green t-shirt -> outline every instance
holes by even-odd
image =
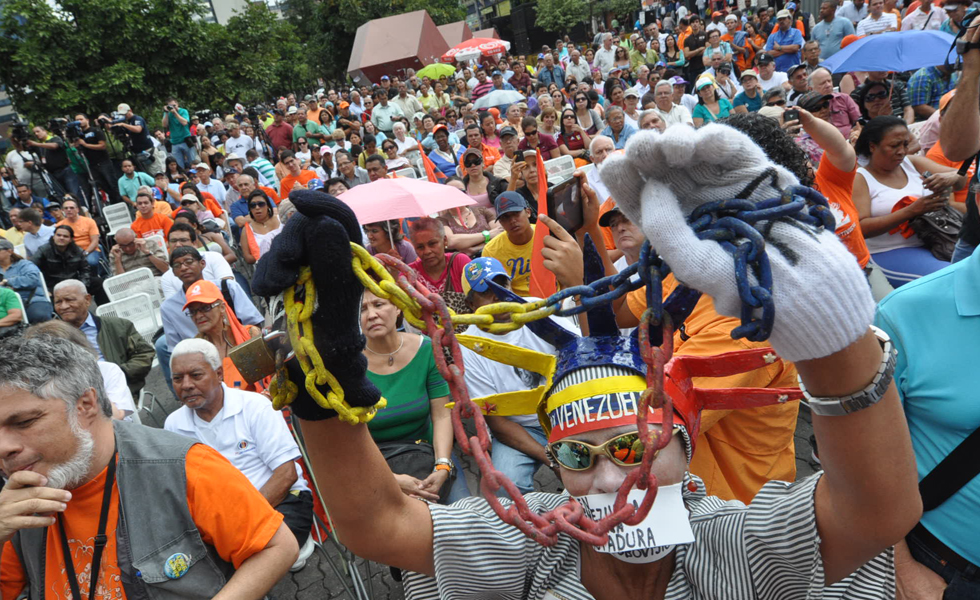
[[[12,309],[21,309],[21,305],[17,296],[17,293],[6,287],[0,287],[0,319],[4,318],[9,315],[9,314]],[[431,360],[431,350],[428,354]]]
[[[188,122],[182,125],[172,112],[165,113],[168,117],[168,127],[170,135],[170,140],[172,144],[183,143],[186,138],[191,136],[189,127],[190,123],[189,112],[184,108],[178,108],[177,113]]]
[[[411,441],[422,440],[432,443],[432,432],[430,404],[431,399],[449,395],[449,386],[436,368],[430,339],[425,337],[415,356],[407,365],[396,373],[381,375],[368,371],[367,376],[380,390],[387,403],[368,424],[373,439],[378,442],[391,441]]]
[[[318,138],[310,138],[308,133],[318,134],[322,133],[321,128],[318,124],[308,120],[305,126],[298,123],[293,126],[292,139],[295,144],[300,138],[306,138],[310,147],[319,147],[321,143]]]

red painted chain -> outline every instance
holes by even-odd
[[[652,462],[658,452],[670,443],[673,424],[672,403],[663,386],[665,365],[673,354],[673,329],[665,312],[662,343],[659,347],[650,345],[649,326],[654,317],[650,308],[643,313],[640,325],[640,340],[642,357],[647,367],[647,387],[640,399],[637,422],[644,449],[641,466],[631,470],[618,491],[612,512],[598,521],[589,518],[580,504],[574,499],[542,515],[531,511],[515,484],[493,466],[488,451],[491,445],[490,433],[481,410],[470,398],[464,379],[465,368],[448,309],[442,297],[426,288],[418,279],[417,273],[399,260],[385,254],[375,255],[394,276],[398,284],[421,308],[427,334],[432,340],[435,362],[440,373],[449,384],[453,401],[452,422],[456,441],[463,451],[475,459],[481,474],[481,489],[487,501],[501,520],[514,526],[545,547],[557,543],[559,533],[565,533],[582,542],[598,546],[607,544],[608,532],[620,524],[636,525],[646,517],[656,497],[657,481],[651,470]],[[650,409],[663,408],[664,417],[660,434],[648,426],[647,420]],[[626,500],[633,486],[647,490],[639,507],[635,507]],[[474,418],[477,434],[468,438],[461,421],[465,418]],[[514,503],[505,509],[495,493],[502,487]],[[442,348],[447,348],[453,364],[448,363]]]

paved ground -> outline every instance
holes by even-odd
[[[350,577],[342,576],[344,564],[340,559],[338,549],[331,544],[327,544],[324,551],[330,557],[329,562],[321,553],[315,553],[300,572],[291,574],[278,583],[269,595],[272,600],[355,600],[356,596]],[[358,559],[356,563],[365,590],[361,597],[375,600],[400,600],[405,597],[401,585],[393,580],[388,568]],[[179,406],[166,386],[158,368],[154,368],[147,382],[146,389],[156,395],[157,401],[153,407],[147,406],[141,415],[144,424],[161,428],[166,416]],[[809,410],[802,406],[796,432],[797,477],[801,478],[813,473],[817,465],[812,462],[809,438],[812,432]],[[549,469],[543,468],[538,473],[535,479],[541,490],[556,491],[560,489],[559,483]],[[464,457],[466,477],[472,492],[479,490],[477,472],[473,462]]]

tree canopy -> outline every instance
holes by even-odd
[[[44,0],[5,0],[0,21],[0,78],[20,112],[35,120],[77,111],[107,112],[123,101],[148,117],[158,114],[167,96],[174,95],[189,109],[217,108],[226,110],[237,101],[248,105],[284,91],[311,88],[315,82],[304,48],[291,23],[276,18],[263,3],[251,3],[244,13],[233,16],[225,27],[200,19],[200,5],[192,0],[60,0],[56,9]]]
[[[549,32],[563,35],[577,25],[589,19],[589,3],[581,0],[536,0],[536,16],[535,25]]]

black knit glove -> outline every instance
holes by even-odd
[[[321,191],[296,190],[288,197],[299,212],[291,217],[268,251],[258,262],[252,282],[252,290],[260,296],[274,296],[295,285],[302,266],[310,266],[316,292],[316,305],[311,317],[314,343],[327,369],[339,382],[345,394],[344,400],[352,407],[371,407],[382,397],[379,391],[366,377],[367,362],[362,352],[366,341],[360,330],[360,306],[363,286],[352,271],[350,241],[360,242],[361,238],[360,227],[354,214],[346,204]],[[338,414],[317,404],[305,388],[305,376],[297,360],[286,362],[290,379],[299,389],[298,396],[289,407],[300,419],[319,420],[333,417]],[[329,393],[329,385],[317,387],[324,397]]]

